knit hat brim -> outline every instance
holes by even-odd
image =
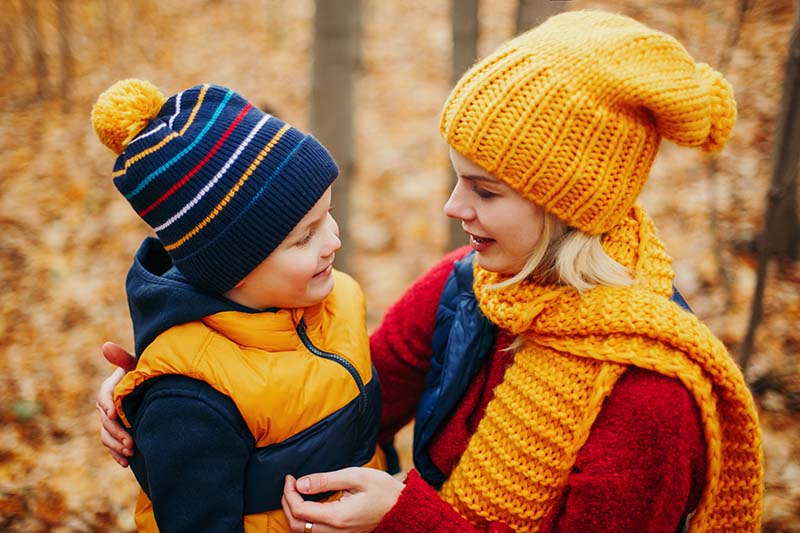
[[[311,209],[331,185],[338,175],[338,168],[326,149],[311,135],[305,135],[285,158],[284,162],[250,200],[249,204],[217,235],[213,237],[200,248],[194,249],[190,255],[174,258],[175,266],[192,282],[219,293],[227,292],[265,260]],[[304,161],[302,166],[291,165],[292,160]]]
[[[217,293],[226,293],[270,255],[322,196],[338,175],[338,169],[331,155],[317,140],[272,115],[266,114],[231,89],[202,84],[169,97],[154,117],[149,114],[144,129],[128,141],[123,142],[124,150],[116,160],[113,176],[115,185],[142,219],[151,226],[175,265],[192,285]],[[113,90],[128,89],[124,98],[105,98],[113,102],[127,103],[120,108],[106,106],[101,117],[123,115],[133,107],[126,102],[140,103],[134,109],[145,108],[140,101],[155,102],[151,92],[143,92],[139,84],[126,83]],[[112,127],[112,141],[122,136]],[[94,121],[104,124],[114,120]]]

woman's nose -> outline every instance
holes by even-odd
[[[472,220],[475,216],[475,211],[469,203],[461,179],[456,184],[444,206],[444,213],[451,218],[463,220]]]

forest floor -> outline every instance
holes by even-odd
[[[133,346],[123,283],[133,253],[148,230],[113,187],[110,176],[114,156],[97,141],[88,119],[95,97],[118,78],[150,78],[167,95],[204,81],[230,86],[303,130],[308,126],[313,7],[312,0],[192,0],[123,2],[72,2],[69,17],[73,66],[69,82],[61,87],[54,2],[39,2],[50,83],[45,95],[38,96],[20,0],[8,1],[0,21],[4,59],[0,81],[0,375],[0,530],[14,532],[133,532],[132,510],[137,488],[129,470],[120,468],[101,447],[94,398],[100,382],[111,370],[98,351],[104,339]],[[791,22],[791,0],[752,0],[740,24],[735,3],[729,0],[575,1],[563,3],[571,9],[599,7],[627,13],[680,39],[694,57],[722,69],[735,88],[740,114],[734,137],[723,154],[713,159],[665,143],[641,198],[675,261],[676,284],[700,317],[736,355],[749,321],[755,281],[754,240],[760,229],[770,175],[774,133]],[[438,134],[439,111],[450,87],[450,46],[449,0],[379,1],[362,1],[362,61],[355,108],[357,165],[354,174],[351,220],[343,241],[351,249],[352,271],[368,295],[369,327],[373,329],[390,303],[446,250],[447,222],[441,210],[448,193],[449,172],[445,147]],[[746,376],[757,391],[766,460],[764,532],[800,532],[800,380],[797,369],[800,346],[800,272],[797,263],[771,264],[763,316]],[[482,1],[480,56],[514,33],[515,0]],[[410,467],[408,428],[400,438],[405,467]]]

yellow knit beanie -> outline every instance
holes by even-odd
[[[682,45],[673,38],[625,16],[593,11],[576,11],[557,15],[535,28],[512,39],[471,68],[456,85],[444,105],[440,126],[443,137],[454,149],[538,205],[573,226],[591,234],[601,234],[614,227],[634,203],[648,175],[662,136],[676,144],[712,151],[721,150],[729,138],[737,116],[733,90],[721,74],[703,63],[696,64]]]

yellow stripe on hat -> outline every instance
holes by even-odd
[[[171,133],[154,146],[140,152],[131,158],[126,160],[124,169],[112,173],[112,178],[116,178],[123,175],[127,172],[128,168],[143,158],[161,149],[173,139],[184,134],[193,122],[204,100],[204,97],[209,86],[204,84],[199,94],[198,99],[186,123],[180,131]]]
[[[287,123],[278,131],[257,156],[253,162],[242,175],[237,182],[224,197],[200,223],[182,237],[173,243],[165,246],[165,251],[171,251],[177,249],[194,236],[216,217],[235,195],[256,169],[271,150],[279,141],[290,127]]]

